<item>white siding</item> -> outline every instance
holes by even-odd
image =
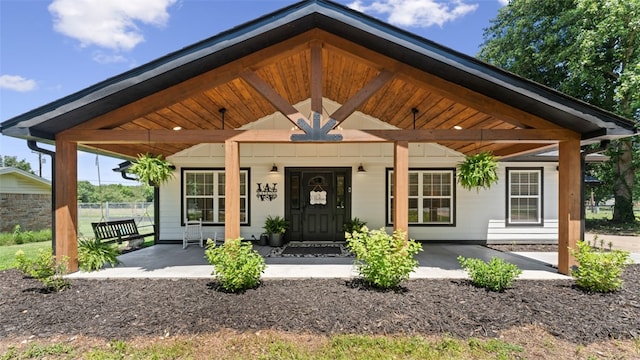
[[[29,194],[51,194],[51,186],[45,183],[36,181],[16,173],[0,174],[0,193]]]
[[[284,167],[352,167],[352,216],[360,218],[368,223],[369,228],[380,228],[385,226],[386,188],[386,169],[393,167],[393,150],[391,144],[241,144],[241,167],[250,169],[249,195],[250,199],[250,226],[241,226],[241,236],[250,239],[253,234],[257,239],[263,231],[262,226],[267,215],[284,215]],[[481,241],[490,240],[509,243],[520,240],[555,240],[557,236],[557,173],[555,164],[515,163],[501,163],[499,169],[500,182],[488,190],[468,191],[456,185],[456,226],[410,226],[409,237],[420,240],[466,240]],[[544,226],[524,227],[504,227],[506,200],[505,180],[507,167],[544,167]],[[181,168],[205,167],[210,168],[224,168],[223,144],[202,144],[170,158],[177,167],[175,179],[161,188],[160,235],[161,240],[181,239],[180,210],[180,180]],[[415,168],[455,168],[462,157],[447,149],[433,144],[410,144],[410,167]],[[272,201],[260,201],[254,196],[257,182],[277,183],[278,197]],[[213,237],[215,232],[223,232],[223,227],[205,227],[205,237]],[[277,174],[268,173],[274,162],[280,170]],[[366,169],[366,173],[357,173],[357,167],[361,162]]]
[[[386,188],[386,168],[393,168],[393,145],[384,143],[356,144],[341,143],[329,144],[240,144],[240,167],[250,169],[249,197],[250,205],[250,226],[241,226],[241,236],[246,239],[258,238],[263,231],[262,226],[267,215],[284,215],[285,199],[284,168],[289,167],[352,167],[352,216],[366,221],[369,228],[380,228],[385,226]],[[409,237],[419,240],[485,241],[489,238],[510,242],[526,238],[538,238],[529,234],[540,233],[542,237],[549,238],[557,237],[557,228],[550,225],[557,221],[557,172],[555,163],[501,163],[499,169],[500,182],[489,190],[467,191],[456,185],[456,197],[455,226],[410,226]],[[507,167],[544,167],[544,226],[529,227],[509,232],[499,230],[500,226],[504,229],[506,198],[505,180]],[[224,144],[200,144],[168,158],[177,166],[176,178],[162,187],[160,193],[160,240],[176,240],[182,237],[181,217],[180,178],[182,168],[224,168]],[[463,158],[460,154],[436,144],[411,144],[409,150],[410,168],[455,168]],[[344,128],[377,129],[390,127],[387,123],[356,113],[340,125]],[[280,114],[274,114],[250,124],[243,128],[264,129],[278,128],[290,129],[293,125]],[[255,197],[256,183],[277,183],[278,197],[272,201],[261,201]],[[223,232],[223,227],[204,227],[206,237],[213,237],[215,232]],[[337,108],[336,104],[326,101],[322,103],[329,113]],[[299,108],[302,113],[308,113],[308,103],[302,103]],[[274,163],[280,168],[277,174],[268,173]],[[366,168],[365,174],[356,172],[360,163]]]

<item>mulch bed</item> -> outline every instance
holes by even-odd
[[[247,331],[269,329],[300,333],[325,334],[345,333],[364,334],[435,334],[462,337],[494,337],[502,330],[529,324],[537,324],[555,336],[576,343],[585,344],[613,338],[627,339],[640,337],[640,265],[631,265],[624,273],[624,290],[608,295],[586,293],[576,288],[571,280],[538,281],[520,280],[504,293],[494,293],[475,287],[466,280],[413,280],[406,282],[402,288],[385,292],[368,289],[357,280],[332,279],[266,280],[259,287],[240,294],[230,294],[219,291],[215,281],[206,279],[186,279],[72,280],[72,287],[60,293],[45,293],[38,282],[14,270],[0,271],[0,338],[12,338],[86,335],[110,339],[125,339],[132,336],[152,336],[202,334],[224,329]]]

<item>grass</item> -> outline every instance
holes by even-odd
[[[0,246],[0,270],[6,270],[4,269],[14,268],[13,264],[15,259],[15,254],[18,250],[22,250],[28,258],[34,258],[37,254],[40,249],[51,249],[51,241],[47,241],[43,242],[29,243],[25,244],[17,245]]]
[[[108,340],[69,335],[56,338],[21,341],[0,342],[0,359],[88,359],[92,360],[125,359],[307,359],[337,360],[382,359],[546,359],[569,358],[583,359],[596,358],[636,358],[640,353],[640,349],[634,341],[613,340],[603,343],[584,345],[573,344],[560,340],[536,327],[525,327],[506,331],[498,339],[470,337],[466,339],[447,336],[393,335],[384,336],[343,334],[330,336],[306,334],[297,334],[267,330],[254,332],[238,332],[230,330],[223,330],[216,333],[185,336],[174,336],[170,335],[129,338],[125,340]]]

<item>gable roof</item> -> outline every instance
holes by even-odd
[[[197,128],[207,128],[209,120],[222,107],[240,112],[236,119],[229,110],[230,122],[236,128],[276,110],[262,99],[235,74],[229,75],[232,63],[251,59],[252,63],[238,64],[259,74],[292,105],[310,96],[305,64],[297,64],[308,56],[301,45],[319,36],[328,46],[323,60],[326,68],[337,70],[353,69],[340,81],[367,83],[379,72],[389,69],[401,72],[403,77],[387,87],[381,95],[360,106],[358,110],[383,120],[400,128],[408,128],[406,118],[416,103],[431,107],[430,102],[442,106],[431,114],[422,111],[424,129],[451,124],[445,117],[442,122],[429,124],[431,118],[448,111],[466,114],[466,118],[479,118],[468,127],[508,128],[530,128],[532,123],[519,118],[521,114],[545,121],[533,121],[578,132],[585,143],[634,135],[637,131],[631,121],[500,69],[338,4],[324,0],[309,0],[297,3],[234,28],[6,121],[0,124],[0,130],[4,135],[51,142],[56,134],[170,89],[175,89],[193,79],[203,80],[189,84],[189,96],[202,96],[193,107],[185,105],[182,98],[163,97],[166,115],[154,107],[149,114],[141,113],[126,121],[108,124],[107,128],[169,128],[171,121],[182,121]],[[324,75],[323,95],[342,104],[356,90],[333,90],[334,82],[327,81]],[[284,78],[283,67],[291,66],[299,82],[304,82],[297,94],[291,89],[293,80]],[[230,106],[224,103],[239,93],[248,93],[253,105],[237,100]],[[493,113],[488,100],[508,105],[501,114]],[[419,100],[402,94],[402,90],[417,93],[409,86],[421,89]],[[190,115],[203,108],[204,94],[210,101],[204,115]],[[398,105],[386,104],[387,112],[378,105],[393,95]],[[176,104],[190,109],[172,118]],[[269,56],[269,61],[250,57],[258,53]],[[173,146],[164,152],[174,152],[184,149]],[[416,74],[424,77],[415,83],[410,82]],[[337,62],[353,61],[339,69]],[[188,90],[182,89],[170,93],[177,96]],[[279,73],[283,78],[274,80],[270,78]],[[453,149],[464,152],[464,145]],[[215,83],[208,88],[204,80]],[[161,122],[160,118],[168,118],[170,122]],[[377,59],[367,60],[374,53]],[[474,109],[481,114],[471,115]],[[103,147],[112,152],[114,147]]]
[[[13,175],[27,180],[31,182],[36,183],[40,186],[44,186],[50,188],[52,183],[46,179],[36,175],[20,169],[12,167],[0,167],[0,176]]]

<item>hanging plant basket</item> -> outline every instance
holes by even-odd
[[[168,181],[174,177],[173,171],[175,168],[172,164],[162,158],[162,154],[155,157],[149,154],[139,154],[137,159],[133,161],[131,166],[128,171],[133,174],[137,175],[139,181],[143,184],[147,184],[153,186],[157,186]]]
[[[498,182],[498,177],[497,173],[498,163],[496,157],[489,152],[481,152],[481,153],[466,156],[464,161],[458,165],[458,183],[464,188],[468,190],[476,189],[478,192],[481,188],[488,189],[494,184]]]

